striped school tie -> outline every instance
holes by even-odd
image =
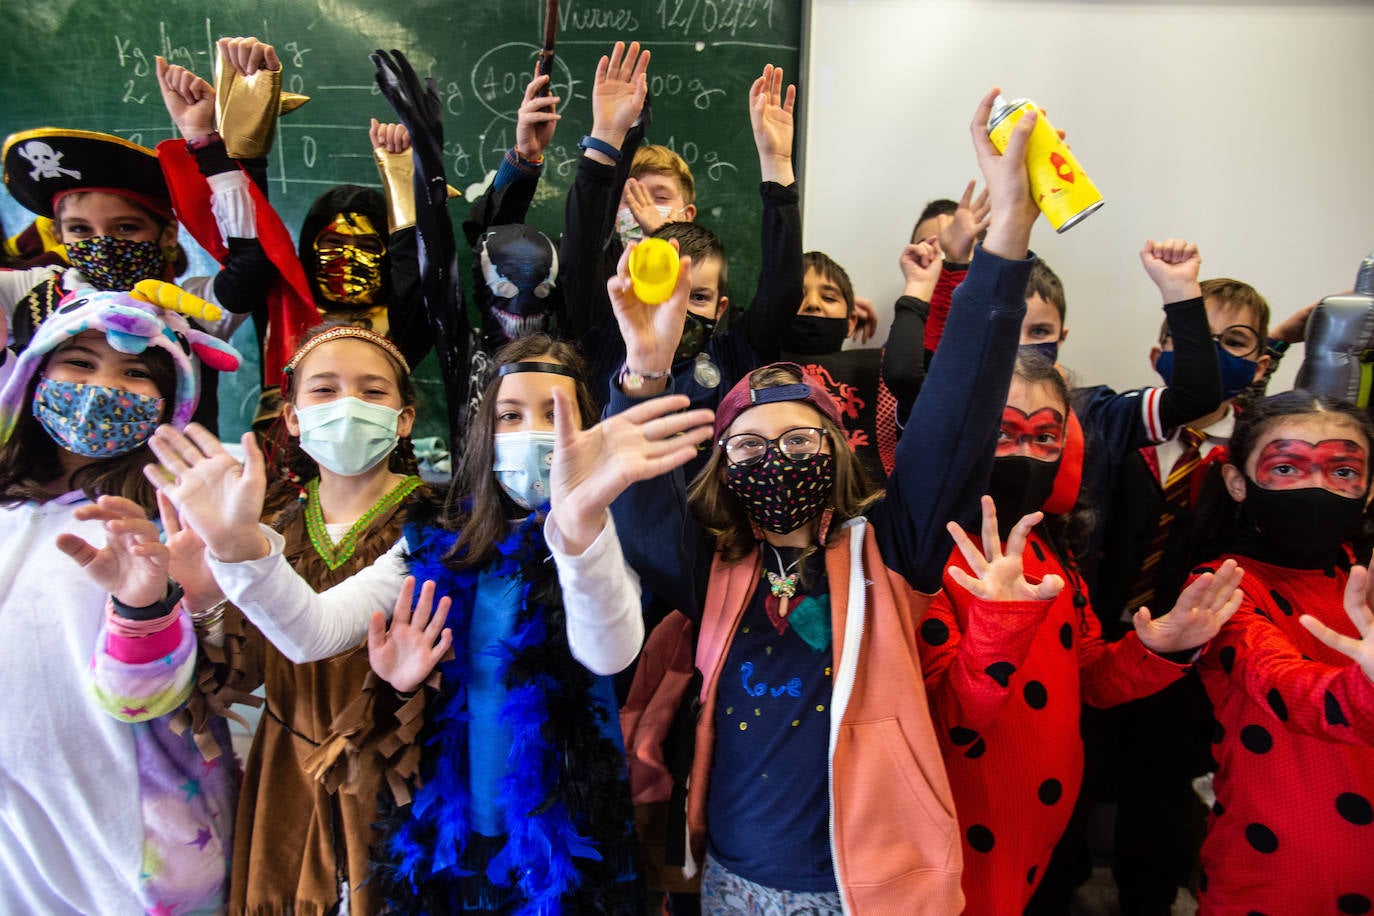
[[[1163,495],[1166,508],[1159,517],[1158,525],[1149,550],[1139,572],[1127,607],[1129,613],[1142,606],[1149,606],[1154,600],[1160,561],[1176,517],[1187,510],[1191,501],[1191,475],[1201,462],[1200,446],[1205,440],[1205,434],[1196,429],[1186,426],[1181,429],[1177,440],[1182,450],[1169,472],[1163,486]],[[1164,613],[1169,609],[1151,609],[1158,613]]]

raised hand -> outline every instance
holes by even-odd
[[[956,263],[968,264],[971,259],[975,243],[979,235],[987,229],[990,223],[990,211],[989,192],[986,187],[975,199],[973,192],[976,186],[976,179],[969,182],[950,221],[941,228],[938,237],[939,246],[945,258]]]
[[[1196,649],[1210,641],[1241,605],[1243,594],[1238,586],[1243,577],[1243,571],[1234,560],[1228,560],[1215,572],[1204,573],[1186,587],[1168,614],[1152,619],[1149,610],[1143,607],[1135,612],[1132,621],[1139,638],[1151,651],[1160,654]]]
[[[666,473],[694,458],[697,445],[711,437],[713,411],[702,409],[681,412],[691,403],[685,395],[672,395],[648,400],[620,413],[608,417],[589,429],[579,429],[571,401],[561,389],[555,389],[555,441],[550,481],[551,515],[555,515],[568,554],[581,554],[601,532],[608,507],[630,484]]]
[[[282,66],[274,47],[253,37],[222,37],[217,42],[217,51],[244,76],[251,76],[260,70],[281,70]]]
[[[616,42],[609,57],[603,55],[598,62],[592,90],[593,125],[590,135],[619,149],[623,143],[626,135],[642,109],[647,91],[647,69],[650,58],[649,50],[641,50],[638,41],[632,41],[627,49],[624,42]],[[586,155],[610,165],[612,160],[596,150],[587,150]]]
[[[185,140],[193,140],[214,132],[216,92],[210,83],[183,67],[170,64],[159,55],[155,61],[157,81],[167,111]]]
[[[624,187],[623,200],[631,211],[646,237],[651,236],[669,220],[658,211],[650,190],[634,177],[627,179]]]
[[[905,281],[903,294],[930,302],[942,269],[942,264],[936,238],[932,236],[919,242],[906,245],[899,257],[899,266]]]
[[[447,182],[444,175],[442,104],[433,78],[428,78],[422,83],[404,55],[400,51],[385,52],[377,49],[370,56],[376,69],[376,80],[381,91],[409,133],[421,181],[417,185],[417,192],[422,186],[429,199],[438,204],[447,202]]]
[[[871,300],[867,298],[856,296],[854,303],[854,329],[849,335],[849,339],[861,344],[866,343],[874,337],[878,330],[878,317]]]
[[[187,608],[194,612],[207,610],[219,602],[224,596],[207,562],[205,543],[193,529],[182,524],[179,515],[167,496],[159,490],[157,500],[163,531],[163,542],[169,553],[168,575],[182,587]]]
[[[1300,622],[1312,635],[1329,647],[1352,659],[1370,680],[1374,680],[1374,613],[1370,610],[1374,602],[1374,577],[1369,576],[1368,567],[1356,565],[1351,568],[1344,594],[1343,602],[1347,615],[1354,625],[1359,636],[1357,640],[1336,631],[1309,614],[1300,615]]]
[[[949,573],[956,583],[976,597],[986,601],[1021,601],[1048,600],[1057,596],[1064,586],[1064,580],[1056,575],[1049,575],[1033,585],[1024,576],[1023,555],[1030,530],[1044,518],[1038,511],[1024,517],[1014,526],[1004,551],[999,540],[995,506],[991,497],[984,495],[982,499],[982,552],[975,546],[961,526],[952,521],[947,524],[947,529],[975,575],[970,575],[957,566],[950,566]]]
[[[617,267],[617,272],[607,283],[608,294],[626,347],[626,367],[636,372],[669,372],[682,334],[691,286],[691,257],[680,257],[677,285],[669,299],[659,305],[646,305],[634,293],[628,265],[631,252],[636,245],[625,247]],[[636,390],[626,392],[638,396],[656,394],[663,389],[666,379],[658,379]],[[676,239],[669,242],[677,248]]]
[[[379,122],[376,118],[371,118],[369,130],[369,136],[372,147],[385,149],[389,154],[401,154],[411,150],[411,145],[409,133],[404,124]]]
[[[374,672],[400,693],[410,693],[419,687],[448,652],[452,639],[452,631],[444,626],[450,604],[450,597],[442,597],[431,616],[435,582],[425,581],[411,611],[416,579],[408,576],[404,581],[393,611],[391,626],[387,627],[384,612],[375,610],[370,619],[367,643],[370,664]]]
[[[551,82],[551,75],[541,75],[537,73],[527,86],[517,114],[514,148],[520,158],[528,162],[539,161],[554,137],[556,126],[561,117],[555,109],[561,100],[558,96],[540,94]]]
[[[749,91],[751,125],[760,160],[762,180],[775,182],[784,186],[791,185],[795,180],[792,162],[792,149],[795,129],[793,113],[796,99],[796,85],[788,86],[784,96],[783,87],[783,69],[767,63],[760,77],[755,80]]]
[[[1040,212],[1030,193],[1025,163],[1025,152],[1030,133],[1039,116],[1037,111],[1028,111],[1017,122],[1010,136],[1004,153],[1000,154],[988,135],[988,120],[1000,89],[995,87],[981,99],[970,124],[970,131],[978,162],[986,183],[990,209],[988,234],[984,242],[985,249],[1004,258],[1021,259],[1026,256],[1031,229]]]
[[[1161,242],[1147,240],[1140,253],[1141,262],[1150,278],[1161,292],[1164,303],[1178,302],[1201,297],[1201,292],[1198,280],[1201,261],[1197,246],[1182,239],[1169,238]]]
[[[137,503],[121,497],[101,496],[96,502],[78,507],[72,515],[79,520],[99,520],[104,523],[106,545],[98,549],[74,533],[58,534],[56,545],[83,568],[92,581],[129,607],[146,607],[166,597],[169,572],[169,550],[160,542],[157,528]]]
[[[183,433],[168,425],[160,426],[148,443],[161,464],[146,466],[144,475],[174,506],[182,522],[194,529],[217,559],[227,562],[238,562],[261,558],[269,552],[269,545],[259,528],[266,486],[265,461],[251,433],[246,433],[242,440],[246,460],[242,464],[227,452],[216,437],[198,424],[191,423]]]

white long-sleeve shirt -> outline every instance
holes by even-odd
[[[269,554],[257,560],[229,563],[209,558],[211,570],[226,595],[283,654],[298,664],[328,658],[357,645],[366,635],[372,612],[382,610],[390,617],[408,570],[405,558],[409,550],[404,538],[367,569],[318,594],[283,558],[284,538],[264,525],[263,532],[271,544]],[[563,548],[563,539],[552,516],[545,522],[545,536],[558,569],[570,648],[575,659],[598,675],[614,674],[629,665],[639,651],[644,634],[638,578],[624,559],[612,519],[607,512],[604,530],[581,555],[569,555]]]

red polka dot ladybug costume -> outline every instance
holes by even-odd
[[[1200,671],[1217,719],[1212,748],[1219,766],[1214,781],[1215,799],[1202,852],[1201,914],[1374,913],[1374,683],[1343,655],[1320,642],[1298,622],[1299,614],[1309,614],[1348,636],[1356,633],[1341,604],[1348,573],[1341,568],[1305,570],[1269,565],[1244,556],[1243,604],[1200,661]]]
[[[926,689],[962,832],[964,864],[962,885],[969,914],[1021,913],[1044,874],[1054,847],[1068,823],[1082,780],[1084,757],[1080,728],[1082,703],[1106,708],[1148,695],[1177,681],[1238,601],[1235,565],[1205,580],[1179,601],[1190,610],[1139,617],[1134,631],[1115,643],[1104,642],[1071,551],[1083,540],[1073,508],[1078,488],[1059,484],[1078,480],[1082,452],[1070,443],[1069,394],[1062,376],[1041,355],[1023,353],[1018,359],[999,431],[984,513],[981,543],[960,534],[937,596],[919,630],[918,644]]]
[[[1245,566],[1240,609],[1213,639],[1198,668],[1214,709],[1215,798],[1202,851],[1199,910],[1200,914],[1361,914],[1374,912],[1374,663],[1367,658],[1374,631],[1367,571],[1352,565],[1352,543],[1368,529],[1368,498],[1374,425],[1361,409],[1299,390],[1257,400],[1239,417],[1231,441],[1230,462],[1221,468],[1228,498],[1220,505],[1230,519],[1226,555],[1196,571],[1200,573],[1234,555]]]
[[[1040,533],[1032,532],[1024,556],[1026,580],[1036,583],[1052,573],[1072,583],[1049,601],[989,602],[973,597],[946,572],[943,592],[937,595],[919,631],[919,645],[932,716],[941,742],[964,844],[963,888],[969,914],[1020,913],[1038,884],[1073,809],[1083,774],[1083,749],[1078,726],[1082,702],[1104,708],[1153,693],[1182,676],[1186,668],[1150,652],[1133,632],[1114,644],[1105,643],[1078,576],[1065,568]],[[950,565],[971,572],[968,563],[956,549]]]

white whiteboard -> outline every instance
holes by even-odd
[[[1374,3],[1181,3],[1014,0],[811,0],[809,42],[802,87],[804,148],[802,183],[805,246],[834,256],[880,311],[883,337],[902,284],[896,259],[927,199],[957,196],[977,171],[967,127],[979,96],[992,85],[1036,100],[1068,135],[1080,162],[1105,195],[1107,206],[1061,237],[1040,220],[1031,246],[1062,276],[1066,290],[1070,334],[1060,357],[1081,384],[1107,383],[1119,388],[1157,383],[1146,358],[1162,317],[1157,296],[1136,255],[1146,237],[1183,236],[1200,244],[1203,277],[1230,276],[1252,283],[1269,300],[1276,322],[1306,303],[1350,288],[1361,259],[1374,248]],[[1270,391],[1289,388],[1303,353],[1294,347]]]

